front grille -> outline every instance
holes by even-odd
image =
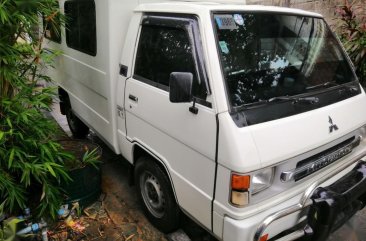
[[[359,138],[352,137],[328,149],[310,157],[303,160],[297,163],[295,171],[294,180],[297,181],[323,168],[352,152],[352,149],[359,145],[360,141]]]

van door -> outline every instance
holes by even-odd
[[[145,15],[141,23],[139,39],[134,62],[133,77],[127,80],[125,92],[125,101],[127,136],[128,140],[135,144],[139,145],[153,153],[166,166],[179,205],[199,222],[211,230],[211,204],[213,196],[215,168],[216,118],[212,104],[206,100],[210,93],[203,63],[201,44],[197,19],[186,15],[180,16]],[[189,72],[193,74],[193,93],[198,112],[192,111],[193,102],[177,104],[169,102],[169,77],[172,72]]]

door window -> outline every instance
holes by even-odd
[[[135,70],[135,78],[149,84],[167,91],[169,90],[169,77],[172,72],[188,72],[192,73],[194,77],[193,82],[193,95],[201,99],[206,99],[206,89],[203,82],[199,83],[193,55],[192,46],[190,42],[189,36],[185,29],[171,27],[147,25],[143,25],[141,31],[140,39],[136,57]]]

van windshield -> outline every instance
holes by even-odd
[[[217,41],[224,77],[226,81],[228,96],[233,107],[252,105],[259,102],[270,102],[278,97],[301,96],[311,96],[312,92],[330,88],[357,80],[338,42],[323,19],[311,17],[296,16],[274,13],[255,13],[241,12],[231,13],[215,13],[213,22],[216,29]]]

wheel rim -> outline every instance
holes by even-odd
[[[162,192],[160,184],[156,177],[150,173],[145,171],[140,177],[140,187],[143,200],[150,213],[157,218],[160,218],[164,216],[165,210],[165,202],[164,193]]]

